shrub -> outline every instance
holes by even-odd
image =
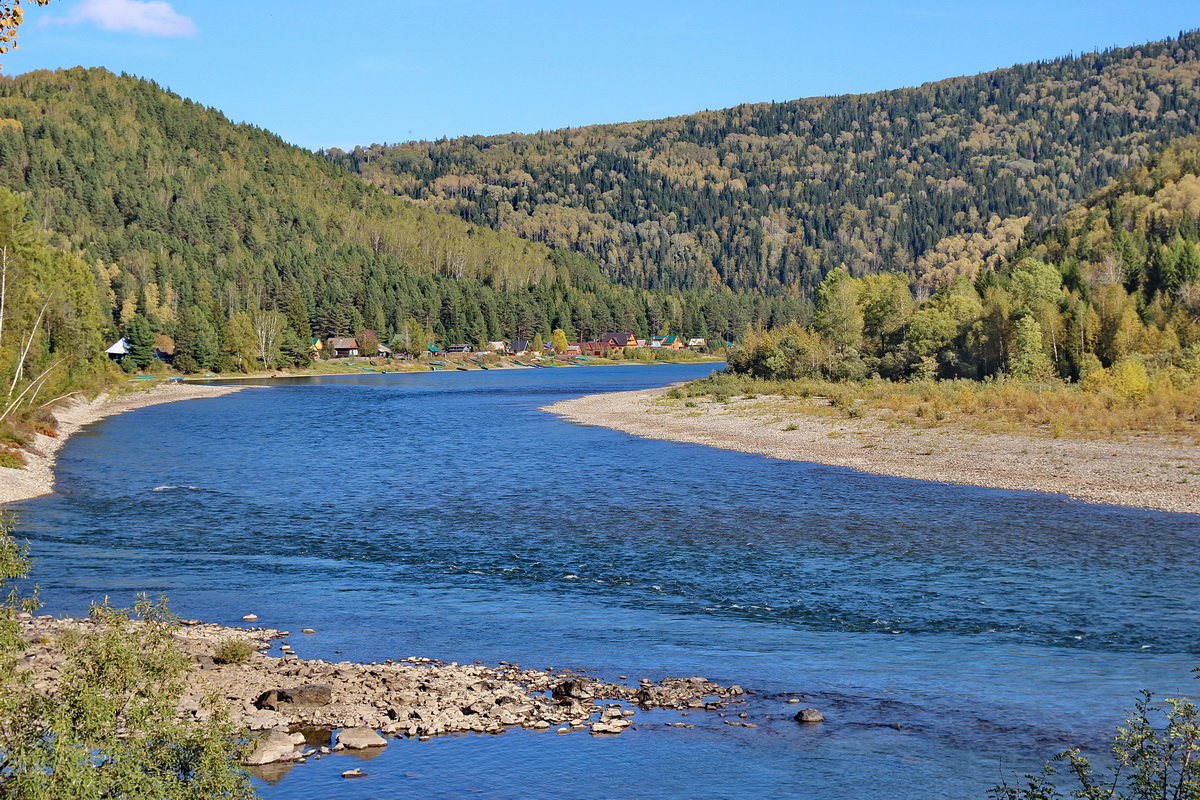
[[[213,656],[215,662],[221,664],[242,664],[247,662],[256,650],[250,642],[243,639],[227,639],[218,646]]]
[[[20,469],[26,466],[24,457],[20,452],[0,451],[0,467]]]
[[[82,631],[62,633],[56,643],[64,658],[53,691],[43,691],[18,672],[16,656],[23,647],[15,612],[35,608],[37,601],[18,597],[11,582],[29,573],[25,551],[9,536],[9,519],[0,515],[0,587],[6,591],[0,605],[0,797],[18,800],[45,800],[49,798],[153,798],[157,800],[194,800],[206,798],[249,800],[255,794],[239,764],[240,735],[228,721],[227,711],[217,707],[206,721],[179,719],[176,708],[191,662],[173,640],[178,620],[168,612],[164,600],[154,604],[142,595],[132,612],[104,604],[92,607],[93,626]]]
[[[1088,758],[1075,748],[1061,753],[1037,775],[1025,775],[1023,786],[1009,786],[1005,783],[989,791],[989,796],[998,800],[1060,800],[1064,796],[1056,785],[1058,764],[1065,762],[1077,788],[1069,796],[1091,800],[1189,800],[1200,796],[1200,720],[1200,714],[1194,704],[1185,700],[1166,698],[1167,709],[1153,705],[1151,694],[1143,691],[1124,727],[1118,728],[1112,746],[1115,764],[1106,776],[1098,776]]]

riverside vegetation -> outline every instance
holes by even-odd
[[[1098,436],[1144,431],[1172,434],[1195,440],[1200,424],[1200,139],[1192,137],[1175,142],[1067,214],[1066,222],[1027,244],[996,269],[981,272],[973,281],[959,275],[924,299],[915,299],[904,276],[889,274],[853,278],[843,270],[832,271],[817,288],[813,323],[747,333],[729,357],[729,373],[674,392],[711,394],[721,399],[735,393],[828,399],[806,407],[854,415],[881,408],[921,423],[969,420],[976,425]]]

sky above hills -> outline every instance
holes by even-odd
[[[661,117],[751,102],[894,88],[1036,60],[1165,38],[1200,26],[1196,0],[1128,3],[1103,0],[972,2],[965,0],[830,3],[798,0],[352,0],[55,0],[48,7],[29,9],[19,51],[0,57],[6,74],[79,65],[105,67],[150,78],[175,91],[311,148],[543,129]]]

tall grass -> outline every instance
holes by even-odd
[[[984,430],[1095,437],[1149,433],[1184,437],[1200,444],[1200,381],[1178,371],[1162,372],[1133,389],[1118,380],[1097,380],[1082,385],[1057,382],[1029,383],[1010,380],[971,381],[965,380],[898,382],[876,379],[859,382],[838,382],[816,379],[778,381],[746,377],[724,372],[679,387],[675,393],[678,398],[707,397],[722,403],[736,397],[757,396],[759,401],[802,413],[839,416],[871,416],[920,426],[958,425]]]

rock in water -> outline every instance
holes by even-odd
[[[337,735],[336,742],[348,749],[365,749],[373,747],[381,747],[387,744],[386,740],[374,729],[366,727],[355,727],[342,730]]]
[[[287,732],[276,729],[272,731],[260,741],[253,751],[244,761],[245,765],[256,766],[284,761],[292,761],[295,757],[295,746],[291,737]]]
[[[803,724],[810,724],[823,722],[825,719],[823,715],[819,710],[812,708],[806,708],[796,713],[793,719]]]
[[[332,686],[325,684],[306,684],[286,689],[277,689],[264,692],[254,703],[257,708],[276,710],[285,705],[323,706],[332,703]]]
[[[257,621],[259,617],[255,614],[247,614],[242,617],[242,621]]]
[[[572,679],[563,681],[552,688],[552,696],[558,701],[587,700],[592,698],[594,693],[591,688],[584,681]]]
[[[369,773],[363,772],[359,767],[342,772],[340,777],[347,778],[354,778],[365,777]]]

